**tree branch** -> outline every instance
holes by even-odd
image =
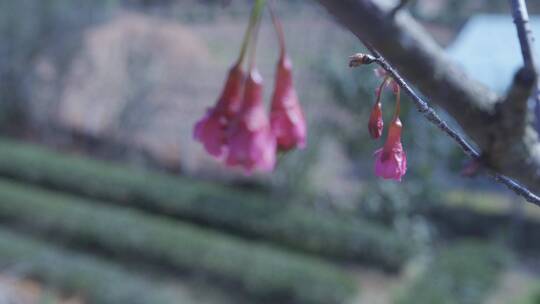
[[[524,123],[520,131],[521,136],[508,136],[508,131],[513,128],[504,128],[505,113],[501,109],[504,103],[502,98],[478,82],[468,76],[447,58],[443,50],[411,16],[405,12],[398,14],[392,19],[388,13],[392,8],[383,6],[378,0],[318,0],[324,7],[359,38],[370,50],[381,53],[392,70],[399,70],[407,80],[414,84],[425,96],[447,111],[460,125],[481,151],[483,164],[492,172],[498,172],[503,175],[494,175],[496,179],[533,201],[539,199],[533,193],[520,190],[519,185],[509,178],[516,179],[521,184],[536,192],[540,192],[540,146],[537,133],[531,126]],[[480,156],[470,145],[452,136],[465,150],[469,150],[468,154],[476,158]],[[428,108],[424,112],[433,117],[433,110]],[[410,88],[401,77],[402,84]],[[525,117],[521,117],[519,121],[525,121]],[[527,92],[527,83],[523,86]]]
[[[353,67],[365,64],[370,64],[374,62],[378,63],[404,90],[412,99],[417,109],[424,117],[452,139],[458,144],[465,154],[479,162],[481,162],[482,155],[474,149],[459,133],[452,128],[443,120],[439,116],[431,106],[425,101],[414,91],[394,68],[374,49],[374,56],[359,54],[352,56],[349,66]],[[540,198],[530,191],[509,178],[492,171],[488,174],[497,181],[501,183],[518,195],[523,197],[529,202],[534,204],[540,206]]]

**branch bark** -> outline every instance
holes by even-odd
[[[414,84],[424,95],[449,113],[454,118],[482,152],[482,158],[489,169],[512,178],[536,192],[540,194],[540,146],[537,132],[526,122],[527,110],[505,111],[503,101],[507,98],[502,98],[466,74],[448,59],[443,50],[415,20],[407,12],[398,12],[393,18],[390,14],[392,9],[375,0],[318,0],[336,19],[351,31],[368,46],[376,50],[409,81]],[[522,94],[533,93],[529,82],[517,76]],[[511,184],[511,179],[500,176],[504,180]],[[510,123],[502,123],[508,119]]]

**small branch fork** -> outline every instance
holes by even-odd
[[[391,65],[373,48],[366,44],[366,45],[374,55],[364,54],[356,54],[351,56],[349,66],[352,67],[376,63],[384,69],[413,100],[418,111],[430,122],[437,127],[458,144],[465,154],[477,162],[482,163],[481,154],[477,151],[456,131],[449,126],[446,122],[442,120],[432,107],[417,94]],[[496,181],[504,185],[509,189],[529,202],[540,207],[540,197],[536,195],[510,178],[492,171],[488,171],[489,175]]]

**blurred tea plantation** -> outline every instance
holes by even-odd
[[[380,181],[372,175],[372,153],[383,144],[369,139],[367,121],[377,83],[371,68],[351,70],[347,66],[348,56],[363,49],[354,36],[338,26],[313,0],[277,1],[295,68],[295,82],[309,122],[309,148],[280,156],[279,166],[274,174],[249,176],[224,168],[206,154],[192,138],[192,126],[216,100],[227,70],[237,55],[250,9],[248,1],[158,0],[0,0],[0,303],[195,304],[434,304],[540,304],[540,211],[484,178],[465,178],[459,175],[466,160],[452,144],[429,125],[405,101],[404,142],[410,165],[403,183]],[[416,0],[410,4],[411,13],[424,24],[442,46],[450,46],[466,22],[478,13],[507,14],[507,1]],[[257,61],[265,80],[266,96],[270,98],[278,44],[268,18],[264,17]],[[531,13],[540,13],[538,2],[530,1]]]

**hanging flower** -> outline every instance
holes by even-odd
[[[292,65],[288,56],[283,52],[277,65],[276,83],[272,101],[270,118],[272,131],[276,138],[279,150],[286,151],[296,147],[300,148],[304,148],[306,144],[306,124],[303,112],[299,103],[296,91],[293,84],[292,77]]]
[[[264,108],[263,99],[262,76],[253,68],[246,80],[244,95],[240,111],[232,122],[228,134],[228,155],[225,163],[230,166],[242,166],[248,174],[256,170],[264,172],[272,171],[276,162],[276,140],[271,131],[269,122]]]
[[[395,117],[390,126],[387,140],[383,148],[376,151],[375,154],[375,173],[376,175],[385,179],[392,179],[400,181],[405,174],[407,169],[407,162],[406,155],[401,142],[401,136],[402,124],[398,116]]]
[[[194,138],[202,143],[208,153],[218,158],[223,156],[227,142],[227,129],[230,125],[231,120],[239,110],[244,79],[244,74],[239,63],[230,69],[224,88],[221,95],[216,104],[213,108],[208,109],[206,115],[194,126]]]

